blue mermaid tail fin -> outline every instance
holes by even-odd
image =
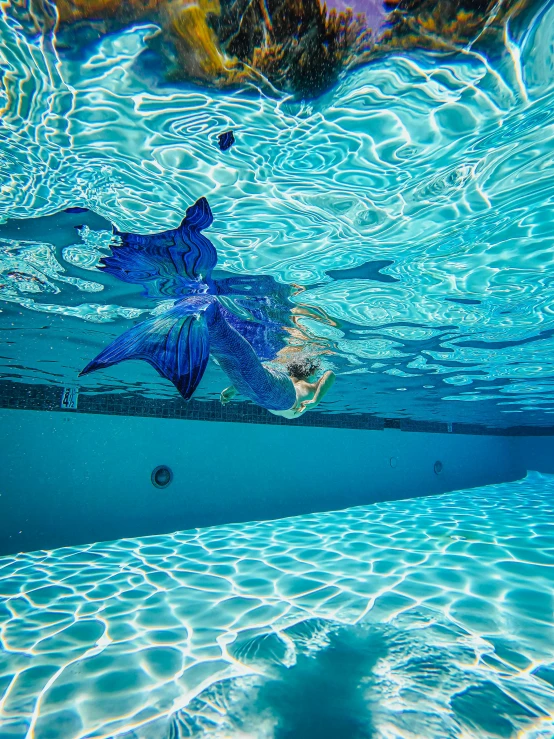
[[[128,330],[107,347],[85,367],[80,376],[115,365],[121,361],[139,359],[148,362],[164,377],[171,381],[185,400],[189,400],[202,379],[209,357],[209,335],[204,311],[207,306],[199,308],[197,303],[191,305],[186,303],[177,305],[161,316],[148,319]]]
[[[213,218],[209,204],[205,198],[201,198],[192,206],[187,209],[185,217],[178,228],[156,234],[144,235],[120,232],[114,229],[114,235],[119,236],[122,243],[112,245],[112,255],[101,260],[103,270],[124,282],[143,285],[149,298],[178,297],[186,293],[194,292],[194,286],[200,281],[210,283],[211,274],[217,262],[217,253],[213,245],[201,232],[212,224]]]

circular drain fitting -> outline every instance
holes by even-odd
[[[164,465],[160,465],[154,469],[151,475],[151,481],[153,485],[157,488],[166,488],[171,483],[173,478],[173,474],[170,468]]]
[[[435,474],[440,475],[443,470],[443,463],[440,461],[436,461],[434,465],[434,470]]]

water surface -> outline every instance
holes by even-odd
[[[339,76],[337,83],[310,101],[249,88],[223,91],[164,81],[142,61],[152,25],[132,26],[105,36],[71,54],[40,36],[29,36],[5,7],[0,22],[4,59],[2,123],[0,129],[1,227],[1,282],[4,377],[67,385],[111,337],[154,308],[137,291],[126,291],[95,269],[100,255],[108,253],[110,227],[147,233],[177,226],[188,206],[202,195],[208,197],[216,219],[210,231],[223,271],[239,275],[267,275],[294,288],[294,330],[286,340],[322,356],[324,367],[333,368],[340,379],[323,409],[329,412],[351,410],[428,420],[476,421],[493,425],[550,425],[554,410],[552,314],[553,78],[554,9],[549,3],[531,8],[523,21],[506,26],[503,44],[486,51],[474,43],[455,53],[398,49]],[[161,397],[174,391],[148,367],[129,365],[83,381],[83,389],[137,390]],[[199,398],[215,397],[225,380],[213,366],[199,392]],[[217,135],[232,128],[237,144],[223,153],[217,145]],[[89,208],[89,214],[59,213],[74,206]]]

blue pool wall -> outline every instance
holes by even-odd
[[[554,436],[539,437],[527,436],[518,439],[518,444],[517,449],[520,461],[525,463],[530,470],[536,470],[545,473],[554,474]]]
[[[4,410],[0,412],[2,471],[0,486],[0,553],[5,554],[153,534],[240,521],[277,518],[321,510],[330,510],[379,501],[425,495],[522,478],[528,469],[554,471],[546,465],[554,442],[553,437],[522,439],[517,437],[408,433],[392,429],[381,431],[271,426],[80,414]],[[167,465],[173,470],[174,480],[167,489],[156,489],[151,482],[151,472],[157,465]],[[444,465],[438,476],[434,470],[436,460]]]

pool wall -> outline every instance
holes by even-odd
[[[528,436],[526,437],[521,437],[518,441],[517,449],[519,456],[518,464],[525,464],[529,470],[536,470],[541,472],[554,474],[554,436],[536,437]]]
[[[523,478],[528,468],[546,471],[547,450],[553,446],[553,438],[525,439],[504,436],[409,433],[391,429],[380,431],[233,424],[165,419],[5,410],[0,411],[0,439],[3,462],[0,486],[0,550],[2,554],[159,533],[239,521],[277,518],[316,511],[338,509],[377,501],[413,497]],[[173,470],[173,482],[165,489],[154,488],[150,475],[157,465],[167,465]],[[530,453],[538,443],[544,449],[542,461]],[[443,463],[440,475],[434,472],[435,461]]]

